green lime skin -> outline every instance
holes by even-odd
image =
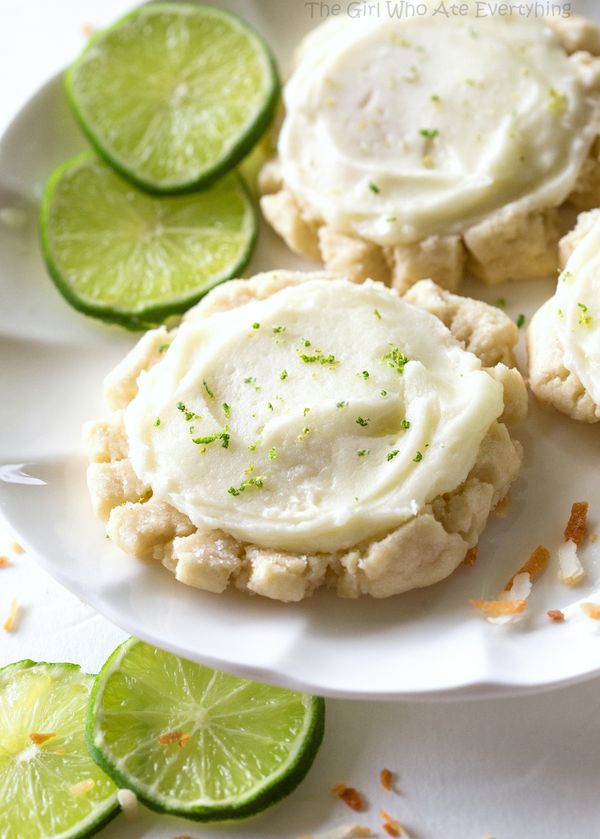
[[[273,55],[264,40],[242,20],[215,7],[177,2],[148,4],[131,12],[109,28],[96,34],[65,74],[65,90],[75,118],[97,152],[122,175],[148,192],[173,194],[205,188],[234,167],[251,151],[273,119],[280,96],[280,83]]]
[[[143,192],[122,178],[92,152],[84,152],[56,169],[47,183],[41,204],[40,223],[42,250],[47,268],[59,291],[71,305],[85,314],[132,329],[146,329],[186,310],[217,284],[239,275],[249,261],[256,241],[257,223],[253,203],[242,180],[234,171],[205,191],[189,195],[156,197]]]
[[[309,771],[322,740],[324,727],[324,701],[298,692],[272,687],[231,676],[185,660],[132,638],[112,653],[97,678],[90,701],[87,728],[88,747],[95,760],[119,785],[129,788],[151,809],[200,821],[234,820],[258,813],[292,792]]]
[[[30,660],[23,660],[0,669],[0,839],[83,839],[93,835],[121,811],[117,801],[117,788],[88,755],[86,745],[85,730],[86,712],[94,677],[81,672],[77,665],[65,663],[36,663]],[[91,789],[78,790],[82,781],[91,783]],[[52,735],[46,739],[38,735]]]

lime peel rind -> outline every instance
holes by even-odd
[[[120,812],[116,788],[107,796],[94,805],[87,816],[77,818],[73,827],[58,830],[39,832],[42,828],[41,821],[29,821],[35,809],[35,799],[28,801],[28,794],[39,786],[39,778],[37,783],[26,774],[27,789],[19,789],[16,804],[26,808],[27,836],[35,839],[86,839],[99,831]],[[0,741],[5,738],[5,746],[12,736],[11,750],[15,748],[15,739],[23,754],[32,748],[40,748],[35,760],[44,762],[44,749],[55,749],[54,737],[41,747],[33,747],[29,739],[28,722],[35,718],[41,725],[42,730],[49,731],[43,720],[50,722],[57,716],[51,703],[40,694],[34,710],[28,709],[26,700],[20,703],[16,712],[8,702],[4,709],[4,720],[11,718],[17,722],[16,730],[0,732]],[[81,672],[79,665],[68,663],[34,662],[28,658],[0,668],[0,692],[7,687],[17,693],[20,674],[27,679],[36,668],[41,670],[43,675],[60,673],[76,678],[81,677],[78,688],[85,687],[86,681],[90,688],[93,677]],[[52,791],[46,783],[44,791],[44,800],[51,802],[53,811],[63,812],[65,808],[65,795],[70,796],[69,788],[94,770],[99,773],[84,749],[76,758],[77,776],[68,777],[68,765],[63,779],[58,776],[60,790],[58,795],[52,796]],[[15,825],[15,809],[10,810],[11,802],[6,796],[9,785],[2,783],[4,794],[2,802],[4,816],[11,821],[0,824],[0,838],[5,839],[12,836],[25,836],[23,830],[25,823],[21,820]],[[17,778],[15,760],[7,751],[1,749],[11,780]],[[73,732],[67,733],[58,729],[55,734],[59,743],[62,735],[72,745]],[[20,772],[24,772],[29,765],[28,760],[20,760],[18,764]],[[81,708],[81,737],[83,733],[85,717],[85,704]],[[89,760],[89,770],[82,769],[82,760]],[[58,773],[54,766],[53,774],[44,776],[54,778]],[[38,834],[30,832],[34,826],[38,828]],[[19,731],[19,721],[24,727],[25,731]],[[2,764],[0,760],[0,781],[2,778]],[[112,782],[105,778],[105,782],[112,788]],[[66,764],[70,758],[68,753],[64,759]],[[75,720],[71,715],[69,723]],[[32,772],[37,764],[32,764]],[[48,757],[57,755],[52,752]],[[64,686],[58,684],[59,690]]]
[[[94,34],[80,55],[64,74],[64,85],[68,101],[75,119],[84,134],[98,154],[124,177],[145,191],[155,194],[181,194],[208,187],[243,160],[257,143],[274,119],[280,98],[281,85],[275,60],[268,45],[262,36],[237,16],[214,7],[185,3],[153,3],[133,10],[109,27]],[[114,150],[109,148],[99,128],[93,125],[93,120],[81,101],[77,91],[77,72],[101,42],[112,33],[141,17],[164,13],[184,15],[208,15],[225,21],[245,34],[248,40],[254,42],[264,62],[264,91],[263,100],[254,117],[214,162],[192,177],[181,178],[161,183],[141,171]],[[196,126],[194,135],[199,134]]]
[[[252,256],[257,236],[257,221],[252,199],[242,178],[236,173],[229,174],[213,187],[195,196],[152,198],[124,181],[92,152],[86,151],[60,165],[50,176],[43,195],[40,212],[40,230],[42,250],[49,274],[65,299],[79,312],[135,330],[152,328],[172,315],[181,314],[218,284],[240,275]],[[83,270],[85,283],[87,270],[95,270],[98,275],[96,294],[94,298],[82,288],[77,273],[70,268],[58,243],[73,228],[82,239],[81,250],[88,254],[93,252],[85,248],[85,242],[96,244],[98,232],[103,233],[111,247],[115,235],[123,236],[124,221],[107,212],[105,227],[99,231],[89,221],[86,213],[86,230],[76,230],[87,206],[80,190],[72,197],[60,192],[68,188],[68,180],[86,169],[90,170],[89,184],[101,193],[89,210],[96,213],[111,196],[132,195],[143,212],[159,211],[161,207],[174,214],[181,205],[193,214],[195,206],[209,212],[211,201],[232,207],[237,202],[239,229],[223,232],[223,225],[228,219],[219,217],[209,230],[198,223],[186,250],[180,249],[180,260],[189,259],[192,245],[199,253],[203,249],[216,258],[221,253],[205,247],[206,237],[218,243],[220,238],[234,237],[229,246],[230,258],[216,273],[202,276],[198,265],[196,278],[184,264],[179,277],[169,268],[181,287],[180,276],[190,285],[165,294],[161,288],[161,302],[152,301],[152,293],[144,295],[143,277],[135,278],[135,272],[128,272],[123,292],[135,297],[130,303],[100,302],[103,284],[111,269],[122,264],[129,254],[115,259],[112,252],[106,256],[111,262],[104,273],[101,262],[88,258],[88,263],[78,263],[76,269]],[[129,285],[137,279],[143,291],[134,296]],[[129,252],[134,253],[136,242],[132,236]],[[158,274],[154,282],[166,284]],[[57,210],[57,203],[62,200],[64,207]],[[167,227],[164,237],[170,235]]]
[[[91,695],[86,732],[89,752],[108,775],[119,785],[131,789],[146,806],[158,812],[182,816],[191,820],[212,822],[238,819],[251,816],[276,803],[291,793],[305,777],[313,762],[322,740],[324,731],[325,708],[324,699],[303,695],[289,690],[290,695],[302,696],[306,703],[303,730],[298,736],[291,757],[285,765],[252,788],[251,793],[209,804],[206,797],[199,796],[195,801],[178,799],[151,791],[123,767],[125,758],[115,756],[102,733],[99,721],[104,690],[111,676],[119,671],[123,660],[137,645],[150,646],[133,638],[125,642],[111,655],[98,676]],[[170,653],[158,653],[172,659],[177,658]],[[188,744],[177,755],[183,754]],[[178,744],[168,748],[179,749]],[[248,681],[239,678],[240,683]]]

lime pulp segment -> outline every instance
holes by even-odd
[[[244,817],[265,808],[293,790],[309,770],[322,738],[324,719],[324,701],[293,691],[268,686],[229,675],[187,661],[131,638],[113,653],[98,676],[92,697],[88,722],[88,742],[92,754],[118,783],[133,790],[150,808],[205,821]]]
[[[93,153],[84,153],[62,165],[51,175],[42,201],[41,216],[42,246],[48,269],[60,291],[73,306],[87,314],[135,328],[144,328],[187,309],[216,284],[239,274],[251,256],[256,236],[256,220],[253,205],[239,176],[233,172],[208,189],[191,195],[158,197],[142,192],[119,176]]]
[[[0,839],[81,839],[94,833],[119,811],[114,784],[88,755],[85,738],[86,709],[94,677],[82,673],[77,666],[70,664],[39,664],[24,660],[0,670]]]
[[[117,170],[146,190],[157,192],[180,192],[205,186],[238,163],[257,142],[273,118],[279,95],[279,82],[274,60],[263,39],[239,18],[213,7],[189,3],[152,3],[133,11],[108,29],[97,34],[67,72],[65,79],[67,95],[77,120],[97,151]]]

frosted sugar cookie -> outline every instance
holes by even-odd
[[[555,32],[540,19],[492,16],[486,18],[433,16],[399,19],[382,16],[376,19],[335,19],[315,29],[300,46],[297,65],[284,91],[285,115],[278,140],[276,157],[264,167],[261,178],[262,210],[268,221],[293,249],[358,282],[369,276],[404,290],[419,279],[428,277],[453,290],[467,269],[487,283],[544,276],[556,270],[560,206],[571,199],[579,208],[600,201],[600,147],[598,143],[599,61],[587,51],[572,52],[579,45],[596,53],[599,45],[587,28],[576,30],[558,21]]]
[[[487,368],[469,348],[470,344],[491,359],[509,358],[515,337],[502,320],[508,317],[484,304],[458,298],[427,283],[414,287],[415,298],[440,316],[403,300],[396,292],[371,281],[358,285],[332,275],[273,272],[245,281],[232,281],[209,293],[171,334],[163,328],[149,333],[107,379],[105,388],[111,416],[87,425],[86,440],[91,460],[88,481],[96,513],[107,521],[107,533],[118,546],[132,555],[161,560],[182,582],[219,593],[231,583],[244,590],[284,601],[298,601],[323,584],[335,588],[340,595],[383,597],[436,582],[451,573],[477,541],[491,510],[506,493],[519,470],[522,454],[506,428],[522,418],[526,399],[521,375],[500,361]]]

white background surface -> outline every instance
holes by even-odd
[[[365,792],[370,808],[357,819],[377,830],[380,805],[407,825],[415,839],[516,839],[586,839],[600,836],[600,811],[598,791],[600,772],[600,680],[537,697],[456,704],[376,703],[329,701],[326,739],[311,774],[296,793],[273,810],[240,826],[205,827],[143,814],[136,822],[126,823],[121,817],[100,835],[106,839],[164,839],[185,833],[195,838],[220,836],[253,839],[288,839],[353,820],[353,814],[329,795],[329,787],[341,780]],[[17,633],[0,635],[0,665],[22,658],[76,661],[92,673],[125,635],[53,582],[25,554],[15,555],[10,548],[10,535],[0,531],[0,553],[11,556],[11,565],[0,570],[0,617],[7,611],[13,595],[22,604],[23,614]],[[132,5],[121,0],[0,0],[0,132],[6,127],[19,108],[41,83],[67,63],[84,44],[83,24],[102,26]],[[378,790],[377,776],[383,765],[397,771],[399,796]]]

